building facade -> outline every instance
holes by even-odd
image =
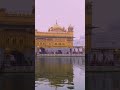
[[[70,25],[66,30],[65,28],[58,25],[56,21],[56,24],[48,29],[48,32],[40,32],[36,30],[35,33],[35,37],[36,35],[35,40],[35,46],[38,48],[72,48],[73,46],[73,27]]]
[[[33,49],[34,45],[34,40],[35,42],[34,38],[35,34],[34,36],[35,24],[34,26],[35,20],[34,13],[32,12],[31,14],[15,13],[8,13],[6,9],[1,8],[0,11],[0,48],[1,48],[8,52],[8,51],[11,52],[16,51],[20,52],[24,54],[28,54],[28,52],[33,52],[31,51],[32,49],[35,50]]]

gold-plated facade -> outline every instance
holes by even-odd
[[[56,24],[48,29],[48,32],[41,32],[36,30],[35,33],[36,38],[35,41],[35,46],[39,48],[41,47],[46,48],[62,48],[67,47],[72,48],[73,46],[73,27],[70,25],[66,30],[65,28],[60,26],[56,23]]]

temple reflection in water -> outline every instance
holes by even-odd
[[[83,74],[84,72],[84,58],[80,57],[53,57],[40,57],[42,58],[37,58],[35,68],[35,72],[36,84],[38,84],[38,86],[40,85],[39,84],[44,86],[45,85],[47,84],[49,87],[49,88],[54,87],[58,88],[56,87],[62,88],[62,90],[64,90],[65,87],[69,89],[72,88],[70,89],[78,90],[73,88],[77,88],[76,86],[76,82],[75,78],[79,78],[78,77],[80,78],[76,80],[78,80],[80,82],[84,82],[84,77],[80,80],[79,80],[82,77],[76,75],[76,73]],[[41,89],[42,89],[44,88],[40,88],[43,86],[41,86],[36,88]],[[83,87],[84,89],[84,83],[83,83],[82,89]],[[48,90],[46,89],[44,89],[44,90]],[[81,71],[83,72],[80,72]]]

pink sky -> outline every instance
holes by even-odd
[[[74,26],[74,37],[79,38],[80,36],[84,36],[85,34],[85,0],[35,0],[35,11],[36,9],[35,14],[35,28],[40,31],[48,31],[48,28],[52,26],[56,23],[56,19],[57,20],[58,24],[63,27],[63,25],[66,29],[70,24],[73,26]]]

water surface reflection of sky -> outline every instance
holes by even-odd
[[[48,57],[44,58],[40,58],[36,60],[36,64],[35,69],[36,69],[35,74],[36,78],[35,85],[35,90],[85,90],[85,63],[84,58],[80,57],[51,57],[47,58]]]

